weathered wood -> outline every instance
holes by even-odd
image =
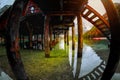
[[[95,10],[91,7],[88,5],[87,4],[84,8],[86,9],[83,9],[81,13],[82,17],[83,17],[95,26],[96,26],[97,29],[101,31],[104,35],[105,36],[106,36],[108,40],[110,40],[110,36],[109,38],[110,32],[109,28],[110,26],[107,20],[102,16]],[[99,26],[104,26],[104,29],[109,29],[107,30],[100,29],[102,28]],[[85,13],[84,13],[87,9],[89,11]],[[97,20],[93,20],[93,19],[97,18],[99,18]],[[89,15],[90,15],[93,14],[93,16],[89,17]],[[108,34],[106,34],[107,31]]]
[[[31,50],[32,46],[32,35],[33,37],[32,32],[31,30],[29,33],[29,47]]]
[[[59,15],[66,16],[74,16],[79,13],[81,12],[75,11],[77,12],[73,11],[50,11],[45,14],[48,14],[50,16],[61,16]]]
[[[20,33],[20,40],[19,45],[20,43],[20,48],[22,48],[22,35]]]
[[[50,52],[49,39],[49,19],[50,17],[49,16],[45,16],[45,20],[44,31],[44,41],[45,53],[45,57],[50,57]]]
[[[77,15],[77,19],[78,23],[77,21],[78,25],[78,56],[79,58],[82,57],[82,53],[83,45],[83,41],[82,34],[83,34],[82,21],[81,14],[79,14]]]
[[[75,50],[75,35],[74,26],[72,26],[72,50]]]
[[[64,42],[66,45],[66,30],[64,33]]]
[[[52,27],[50,27],[50,50],[52,50]]]
[[[22,35],[22,41],[23,39],[22,45],[23,43],[22,47],[24,48],[25,42],[24,38],[25,40],[24,35]]]
[[[69,30],[67,30],[67,45],[69,45]]]
[[[28,3],[28,0],[16,0],[11,9],[9,17],[8,22],[6,29],[6,33],[5,37],[6,43],[6,47],[8,60],[12,69],[13,72],[17,80],[28,80],[27,73],[26,75],[25,71],[21,58],[19,48],[19,23],[20,25],[19,18],[20,18],[22,14],[23,8],[25,8],[27,3]]]
[[[42,45],[42,51],[44,48],[44,44],[43,46],[44,42],[44,38],[42,33],[41,35]]]
[[[55,41],[56,36],[55,33],[53,35],[55,36],[53,37]]]
[[[38,37],[38,33],[36,36],[37,40],[36,45],[36,49],[39,49],[38,44],[39,38]]]
[[[112,77],[115,72],[116,69],[119,63],[120,55],[119,51],[120,53],[120,36],[118,36],[120,33],[120,20],[118,16],[117,12],[112,1],[113,0],[101,0],[104,5],[105,8],[107,13],[110,25],[111,34],[110,47],[110,52],[108,62],[105,70],[101,79],[102,80],[111,80]]]

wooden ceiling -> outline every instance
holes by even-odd
[[[80,11],[81,10],[81,6],[88,1],[86,0],[34,0],[34,3],[35,1],[44,13],[48,13],[52,11],[72,11],[72,12],[76,11]]]
[[[84,4],[86,4],[88,0],[32,0],[40,9],[42,13],[44,16],[49,15],[50,17],[50,26],[54,28],[54,32],[55,31],[65,32],[60,30],[64,29],[62,30],[68,30],[68,28],[64,28],[63,26],[65,26],[69,27],[73,26],[73,22],[76,16],[76,13],[80,13],[81,10]],[[36,14],[35,15],[27,16],[25,20],[27,21],[25,22],[27,22],[34,27],[34,32],[32,33],[43,33],[44,29],[43,30],[44,26],[44,19],[42,15]],[[53,26],[57,26],[58,24],[58,27],[57,28]],[[26,23],[25,25],[23,24],[22,26],[26,26]],[[38,28],[39,27],[41,28]]]
[[[81,10],[84,4],[86,4],[88,0],[29,0],[34,2],[31,3],[36,7],[37,10],[39,8],[41,14],[34,14],[32,13],[31,15],[27,15],[25,19],[24,20],[21,25],[23,27],[21,28],[24,33],[24,34],[28,34],[29,30],[28,32],[28,28],[26,24],[26,21],[29,25],[30,30],[31,29],[33,28],[33,34],[42,34],[44,31],[44,16],[49,15],[50,17],[50,27],[54,27],[53,28],[54,31],[52,32],[64,32],[64,30],[68,30],[68,28],[66,28],[66,27],[70,27],[73,26],[73,22],[76,16],[76,13],[80,13]],[[57,24],[58,26],[56,29]],[[67,26],[65,27],[63,26]]]

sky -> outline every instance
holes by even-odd
[[[15,0],[0,0],[0,8],[1,8],[6,5],[12,5],[14,1]]]

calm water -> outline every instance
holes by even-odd
[[[79,79],[83,78],[83,80],[85,79],[86,80],[86,78],[89,80],[89,79],[91,80],[90,76],[91,74],[93,78],[96,79],[100,78],[100,77],[104,70],[106,62],[102,59],[101,58],[95,51],[96,50],[107,50],[109,49],[107,45],[109,43],[106,41],[85,41],[85,43],[83,45],[83,53],[82,58],[77,58],[77,44],[76,42],[76,46],[75,50],[72,50],[72,44],[71,40],[69,43],[71,44],[67,47],[69,48],[67,50],[66,47],[64,43],[64,40],[61,40],[59,47],[61,49],[66,49],[66,50],[68,54],[69,63],[73,71],[71,72],[73,72],[73,76],[76,78],[80,78]],[[93,48],[94,46],[94,50]]]

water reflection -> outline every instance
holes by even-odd
[[[74,78],[81,78],[87,75],[93,71],[94,71],[94,69],[100,65],[102,65],[100,64],[104,61],[101,59],[100,58],[93,49],[89,46],[85,44],[83,46],[83,55],[81,60],[81,58],[77,58],[77,45],[76,43],[76,47],[74,51],[73,52],[72,47],[71,43],[72,43],[71,41],[69,47],[69,52],[68,57],[69,55],[69,61],[70,65],[73,69],[73,74]],[[101,72],[103,72],[103,69],[102,71],[100,67]],[[94,78],[98,78],[96,77],[93,75]],[[105,69],[105,65],[103,65],[104,67]],[[97,73],[96,70],[95,72]],[[89,80],[89,77],[88,78]]]
[[[64,44],[64,40],[61,40],[59,46],[60,49],[65,49],[68,54],[69,62],[70,65],[72,69],[72,71],[74,78],[78,80],[78,78],[81,80],[81,79],[83,80],[87,80],[91,79],[89,80],[94,80],[98,78],[100,78],[100,77],[102,74],[104,70],[106,65],[105,66],[105,61],[102,60],[90,46],[86,44],[83,45],[83,53],[82,58],[77,58],[77,43],[75,44],[76,46],[75,45],[75,50],[72,50],[72,41],[68,42],[71,44],[68,46]]]
[[[83,51],[82,62],[80,72],[79,78],[91,72],[92,70],[93,72],[93,69],[99,65],[100,65],[103,60],[100,59],[100,58],[93,49],[89,46],[85,44],[84,43]]]

